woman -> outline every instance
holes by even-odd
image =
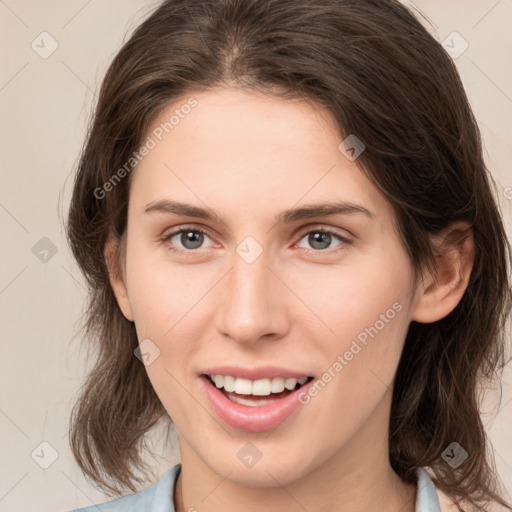
[[[508,283],[510,250],[482,156],[479,132],[454,65],[441,46],[402,5],[394,1],[207,0],[203,1],[167,0],[141,24],[114,59],[103,82],[93,123],[79,164],[68,220],[68,236],[74,254],[91,287],[86,333],[97,345],[99,356],[71,416],[71,446],[81,469],[104,490],[119,494],[126,488],[134,493],[101,506],[101,510],[209,511],[249,510],[368,511],[485,510],[493,503],[512,510],[500,495],[479,414],[479,384],[504,366],[505,324],[511,305]],[[173,423],[178,432],[181,461],[151,487],[135,493],[147,467],[143,461],[144,435],[159,422]]]

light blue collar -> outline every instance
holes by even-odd
[[[424,468],[419,468],[417,471],[418,478],[417,489],[417,495],[415,508],[415,512],[441,512],[439,501],[435,487],[430,477]]]

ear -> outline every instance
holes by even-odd
[[[419,296],[412,313],[412,319],[420,323],[432,323],[445,317],[453,311],[462,298],[469,282],[475,259],[474,239],[471,227],[468,223],[459,221],[452,224],[433,240],[436,257],[436,276],[429,274],[423,281],[417,291]]]
[[[124,259],[126,251],[126,232],[122,240],[110,234],[104,248],[104,257],[108,270],[110,283],[119,306],[124,316],[130,321],[135,321],[132,312],[125,283],[124,270],[124,262],[118,261],[118,256]]]

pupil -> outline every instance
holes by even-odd
[[[331,235],[328,233],[318,232],[311,235],[310,236],[310,242],[312,246],[316,249],[324,249],[329,247],[331,239]],[[322,239],[325,237],[325,238],[322,244]],[[320,247],[317,246],[317,244],[320,244]]]
[[[203,234],[199,232],[191,231],[183,232],[181,242],[187,249],[194,249],[200,247],[202,243]],[[188,242],[192,244],[192,246],[188,245],[187,246]]]

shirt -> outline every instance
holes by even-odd
[[[70,512],[175,512],[175,508],[173,502],[174,491],[176,482],[181,470],[181,462],[165,473],[157,483],[136,493],[115,499],[109,502],[69,511]],[[419,468],[417,472],[418,477],[415,512],[441,512],[439,500],[434,485],[425,469]]]

